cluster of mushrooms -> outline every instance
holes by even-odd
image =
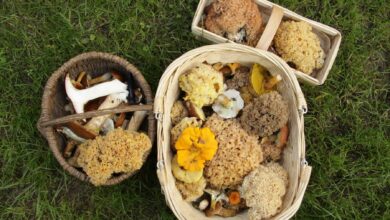
[[[250,66],[246,66],[239,63],[219,63],[209,64],[205,62],[200,64],[179,76],[179,86],[182,92],[180,98],[174,102],[170,115],[172,124],[170,142],[173,155],[171,165],[176,186],[185,201],[192,203],[194,207],[204,212],[207,217],[216,215],[226,217],[234,216],[244,210],[248,210],[250,219],[262,219],[276,215],[281,209],[284,196],[288,186],[288,174],[281,164],[282,155],[288,139],[288,124],[289,112],[287,103],[277,90],[278,85],[282,78],[278,75],[273,75],[260,65],[256,63]]]
[[[72,166],[82,169],[89,177],[94,185],[101,185],[105,183],[114,175],[136,170],[141,167],[144,154],[151,148],[151,143],[148,136],[138,131],[147,113],[146,111],[139,111],[132,113],[108,114],[94,117],[87,119],[71,121],[57,127],[57,131],[63,134],[66,140],[66,146],[63,150],[63,155]],[[136,84],[131,75],[121,74],[115,71],[111,71],[94,78],[90,74],[81,71],[73,80],[68,73],[65,78],[65,87],[68,103],[64,109],[71,114],[80,113],[97,110],[110,109],[130,104],[141,105],[144,101],[142,91]]]
[[[235,42],[245,44],[251,46],[256,46],[261,36],[265,26],[263,23],[262,14],[257,4],[252,0],[214,0],[205,10],[205,14],[202,24],[204,28],[216,34]],[[278,55],[284,60],[293,68],[306,74],[311,75],[317,70],[322,68],[325,58],[325,53],[323,47],[327,50],[330,44],[330,39],[324,34],[314,33],[310,24],[306,22],[302,21],[284,20],[279,27],[277,32],[274,38],[271,50]],[[324,40],[322,46],[319,36]]]

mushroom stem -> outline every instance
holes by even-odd
[[[223,94],[220,94],[217,98],[216,102],[220,104],[226,108],[230,108],[233,107],[234,103],[230,98]]]
[[[101,132],[105,135],[111,131],[115,129],[113,120],[110,118],[109,118],[105,120],[102,125],[100,131],[101,129]]]
[[[82,79],[86,76],[86,73],[83,71],[77,76],[76,81],[76,82],[81,83]]]
[[[64,134],[65,134],[65,136],[69,139],[74,140],[80,143],[82,143],[86,141],[87,140],[78,136],[68,128],[66,127],[61,128],[63,129],[58,129],[58,131]]]
[[[138,131],[138,130],[141,125],[147,114],[147,111],[138,111],[134,112],[133,116],[130,121],[128,125],[127,130],[132,131]]]
[[[94,139],[97,135],[97,133],[95,133],[91,132],[84,127],[80,124],[74,121],[66,123],[66,127],[68,127],[74,133],[78,136],[85,139]]]
[[[75,149],[77,143],[75,141],[72,140],[68,141],[68,142],[65,148],[64,147],[64,151],[63,154],[65,158],[70,158],[73,150]]]
[[[84,105],[89,101],[100,97],[109,95],[115,93],[127,93],[127,85],[123,83],[116,79],[108,82],[101,83],[92,87],[85,89],[80,90],[75,88],[72,83],[68,74],[65,79],[65,84],[66,92],[73,105],[75,109],[76,113],[84,113]]]
[[[92,85],[96,84],[110,80],[112,76],[111,73],[106,73],[98,77],[94,78],[89,81],[89,84]]]
[[[268,90],[272,89],[277,83],[278,85],[278,81],[279,83],[282,79],[280,75],[277,75],[272,77],[264,84],[264,88]]]
[[[115,128],[117,128],[121,126],[122,126],[123,122],[124,123],[126,115],[127,114],[123,112],[121,113],[120,113],[119,117],[116,119],[115,124]]]

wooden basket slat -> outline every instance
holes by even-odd
[[[283,9],[285,19],[290,19],[300,21],[305,21],[310,24],[313,28],[313,30],[324,33],[331,41],[331,47],[327,54],[323,67],[319,70],[314,71],[311,75],[308,75],[292,68],[290,68],[295,74],[299,80],[311,85],[322,85],[325,81],[329,73],[337,55],[341,41],[341,33],[337,30],[333,28],[315,21],[309,19],[304,17],[281,6],[266,0],[254,0],[259,6],[261,10],[263,17],[263,21],[267,27],[268,20],[271,14],[273,7],[277,7]],[[203,14],[205,7],[213,1],[211,0],[200,0],[191,25],[192,33],[198,37],[204,39],[213,43],[228,43],[226,42],[235,43],[225,38],[213,33],[199,26],[202,22]],[[270,41],[260,38],[259,43],[265,42],[267,43]],[[264,49],[268,45],[257,45],[258,48]],[[273,36],[266,36],[266,38],[271,37],[273,38]],[[269,29],[274,29],[278,27],[274,27]]]

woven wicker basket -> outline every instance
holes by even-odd
[[[195,66],[205,61],[209,63],[222,62],[226,63],[233,62],[238,62],[244,64],[258,63],[266,67],[273,74],[281,74],[282,80],[278,86],[279,91],[288,103],[290,111],[289,129],[290,133],[287,147],[284,151],[283,160],[283,165],[289,173],[290,179],[288,190],[285,196],[282,210],[274,219],[287,219],[293,216],[298,209],[300,205],[310,177],[311,167],[307,165],[305,158],[304,121],[303,115],[306,111],[306,103],[296,78],[287,64],[274,54],[246,46],[227,43],[201,47],[186,53],[169,65],[160,80],[159,86],[156,95],[154,111],[158,120],[157,125],[157,135],[158,155],[157,172],[165,198],[167,203],[174,213],[179,219],[206,219],[204,213],[194,208],[191,204],[184,201],[175,185],[175,180],[171,170],[171,165],[172,153],[170,149],[170,131],[171,127],[170,112],[174,102],[178,99],[179,95],[178,79],[180,75]],[[230,219],[239,219],[246,218],[247,213],[243,213]],[[223,219],[219,217],[211,217],[214,219]]]
[[[301,81],[305,82],[312,85],[322,85],[325,81],[334,62],[341,42],[341,33],[335,29],[328,26],[306,18],[278,5],[265,0],[254,0],[259,5],[263,18],[263,22],[265,26],[265,29],[256,47],[264,50],[268,50],[281,21],[285,19],[289,19],[299,21],[305,21],[311,25],[314,32],[320,37],[321,45],[327,55],[324,65],[320,70],[314,72],[310,76],[292,68],[291,69]],[[192,22],[192,31],[194,35],[212,42],[216,43],[233,42],[225,38],[215,34],[201,27],[205,7],[210,4],[213,0],[200,0],[199,4]]]
[[[150,87],[139,70],[127,61],[117,56],[105,53],[97,52],[89,52],[77,56],[71,59],[54,72],[47,82],[44,91],[41,105],[42,109],[41,116],[38,122],[37,126],[42,135],[47,139],[49,146],[55,157],[63,168],[69,173],[83,181],[91,182],[89,177],[83,172],[70,165],[65,159],[61,153],[66,144],[65,140],[62,135],[55,131],[54,127],[68,122],[108,114],[138,111],[148,111],[148,122],[145,130],[153,143],[155,135],[155,121],[152,110],[153,108],[153,97]],[[132,105],[110,109],[91,111],[79,114],[70,115],[65,111],[64,107],[66,103],[66,94],[64,86],[64,81],[66,74],[70,73],[70,77],[74,79],[82,70],[94,77],[96,77],[113,70],[123,74],[131,74],[135,82],[141,89],[145,97],[146,103],[143,105]],[[125,173],[111,178],[103,185],[114,185],[133,175],[135,172],[130,173]],[[144,162],[151,151],[144,154]]]

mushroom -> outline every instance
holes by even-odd
[[[89,101],[100,97],[109,95],[115,93],[128,93],[127,89],[127,85],[123,83],[116,79],[108,82],[101,83],[92,87],[85,89],[80,90],[74,87],[68,74],[65,79],[65,86],[66,92],[74,107],[76,113],[84,113],[84,105]]]
[[[202,200],[199,204],[198,208],[202,211],[205,210],[208,206],[209,205],[209,201],[207,199],[203,199],[205,200]]]
[[[244,106],[244,102],[240,95],[240,94],[237,90],[231,89],[226,91],[222,94],[218,96],[214,104],[213,103],[212,109],[221,117],[227,119],[236,117],[239,112]]]
[[[282,127],[277,135],[276,146],[280,148],[285,146],[287,142],[289,133],[289,129],[287,124],[283,127]]]
[[[128,99],[128,103],[131,104],[139,104],[138,100],[141,100],[143,97],[138,96],[140,95],[133,94],[138,92],[137,90],[141,91],[141,89],[140,88],[134,89],[131,88],[134,86],[135,86],[134,83],[133,75],[132,73],[128,74],[129,73],[122,74],[114,70],[110,72],[114,80],[115,79],[122,81],[120,82],[125,82],[128,86],[128,93],[129,91]],[[142,96],[142,92],[141,95]]]
[[[122,125],[121,126],[122,129],[126,130],[127,126],[128,128],[129,120],[125,119]]]
[[[143,96],[141,88],[138,88],[134,90],[134,96],[135,104],[140,104],[143,98]]]
[[[206,118],[206,117],[202,109],[203,108],[201,108],[190,102],[187,102],[185,103],[188,110],[188,113],[190,117],[195,117],[201,119],[203,122]]]
[[[74,109],[72,103],[71,102],[69,103],[64,106],[64,110],[71,113],[72,114],[74,114]]]
[[[235,74],[237,69],[241,66],[240,63],[229,63],[227,64],[231,70],[232,74]]]
[[[225,66],[220,62],[216,62],[218,63],[214,63],[212,66],[215,70],[220,71],[220,69],[221,69]]]
[[[120,127],[122,126],[126,118],[126,114],[127,113],[124,112],[120,113],[120,114],[115,121],[115,128]]]
[[[92,79],[88,80],[88,82],[90,86],[100,83],[105,82],[111,79],[112,76],[111,73],[106,73],[98,77],[96,77]]]
[[[87,140],[78,136],[70,129],[66,127],[61,127],[63,128],[57,129],[57,131],[62,133],[66,135],[65,136],[69,139],[73,140],[79,143],[82,143],[86,141]]]
[[[271,77],[264,85],[264,87],[266,90],[270,90],[282,80],[282,77],[279,75],[278,75]]]
[[[105,100],[99,107],[98,109],[100,110],[105,109],[112,108],[116,107],[122,103],[127,101],[126,98],[128,94],[126,90],[125,92],[117,93],[109,95]],[[101,126],[104,122],[106,119],[111,117],[111,114],[106,114],[108,115],[105,115],[94,117],[83,127],[96,134],[98,134]],[[102,84],[97,85],[98,86]]]
[[[110,118],[109,118],[105,120],[102,125],[100,131],[101,129],[101,131],[104,135],[111,131],[115,129],[113,120]]]
[[[223,207],[221,202],[217,202],[214,208],[211,207],[205,211],[205,213],[207,217],[212,217],[210,216],[216,215],[224,217],[231,217],[236,215],[237,214],[237,210],[233,209],[227,209]]]
[[[112,71],[111,73],[114,79],[117,79],[121,81],[124,81],[123,76],[119,73],[115,71]]]
[[[91,132],[84,127],[80,124],[74,121],[70,122],[68,122],[64,125],[68,128],[74,133],[78,136],[85,139],[93,139],[98,135]]]
[[[67,159],[67,162],[72,166],[77,168],[81,168],[79,164],[78,165],[77,160],[80,154],[80,151],[78,147],[75,151],[74,155],[71,157]]]
[[[203,190],[210,195],[210,209],[215,209],[216,203],[219,202],[228,202],[228,197],[223,192],[208,188],[208,189]]]
[[[65,158],[70,158],[73,150],[74,150],[77,144],[75,141],[71,140],[69,142],[68,140],[66,147],[64,149],[63,154]]]
[[[141,125],[147,114],[147,111],[135,111],[128,125],[127,130],[134,131],[138,131],[138,130]]]
[[[95,99],[87,102],[84,106],[84,110],[85,112],[97,110],[102,103],[103,103],[106,98],[107,97],[101,97],[96,99]]]

